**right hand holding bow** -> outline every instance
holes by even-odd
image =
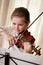
[[[6,36],[8,43],[9,41],[9,46],[13,46],[17,41],[17,40],[13,35],[9,34],[6,30],[2,30],[0,33],[1,36]]]

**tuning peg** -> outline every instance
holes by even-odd
[[[41,50],[41,48],[38,49]]]
[[[35,47],[38,48],[40,46]]]

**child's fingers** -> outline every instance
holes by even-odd
[[[15,44],[15,41],[11,39],[10,41],[9,39],[9,45],[12,46]]]

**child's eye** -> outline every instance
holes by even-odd
[[[23,24],[18,24],[21,26],[23,26]]]
[[[16,23],[12,23],[15,25],[16,25]]]

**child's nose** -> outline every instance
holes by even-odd
[[[20,29],[19,28],[18,24],[17,26],[16,24],[16,30]]]

